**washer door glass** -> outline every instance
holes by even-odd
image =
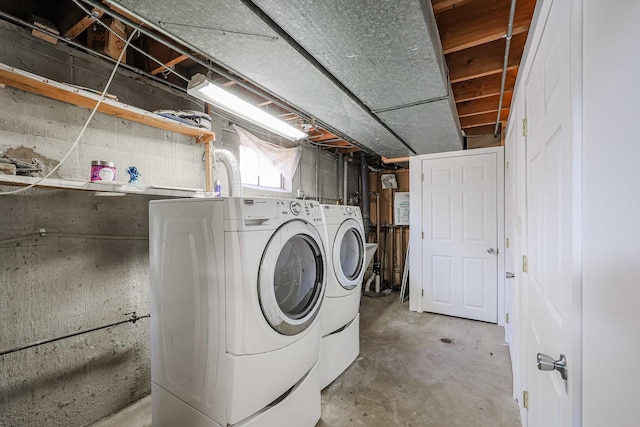
[[[307,315],[313,308],[313,304],[319,294],[319,286],[322,282],[322,266],[321,255],[318,245],[306,235],[299,234],[290,238],[285,244],[278,257],[274,272],[274,284],[276,301],[283,313],[292,319],[300,319]]]
[[[342,287],[348,290],[354,289],[361,283],[364,272],[365,249],[364,248],[364,234],[362,228],[358,222],[352,219],[347,219],[339,228],[336,234],[333,246],[333,255],[334,271],[338,280]]]
[[[326,260],[321,238],[315,227],[303,220],[294,220],[283,225],[273,235],[266,248],[260,265],[258,285],[261,308],[266,319],[274,330],[285,335],[295,335],[304,331],[311,325],[319,312],[323,297],[326,283]]]

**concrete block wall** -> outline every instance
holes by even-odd
[[[0,243],[0,351],[32,342],[125,319],[125,314],[135,310],[140,314],[148,313],[148,203],[151,198],[146,196],[97,197],[94,193],[47,189],[31,189],[17,195],[0,196],[0,241],[33,234],[45,227],[50,235],[20,242]],[[144,318],[135,324],[130,323],[6,355],[0,357],[0,427],[36,426],[87,426],[150,393],[149,322]],[[97,113],[78,148],[56,174],[60,178],[84,181],[89,179],[91,160],[107,160],[116,162],[119,180],[126,181],[125,168],[136,165],[143,175],[140,183],[203,188],[204,182],[203,147],[196,144],[193,139]],[[48,168],[54,166],[71,145],[89,114],[88,110],[6,87],[0,89],[0,149],[19,157],[39,157]],[[103,87],[111,70],[110,64],[60,44],[54,46],[33,37],[24,30],[0,21],[0,62],[51,78],[97,89]],[[118,73],[111,91],[123,102],[150,110],[170,108],[202,110],[202,106],[180,92],[147,80],[123,69]],[[306,143],[299,169],[293,181],[293,191],[300,187],[308,197],[315,197],[315,148]],[[336,158],[331,154],[321,153],[322,202],[333,203],[338,193]],[[223,119],[215,118],[214,127],[219,139],[216,145],[237,153],[237,144]],[[136,237],[119,240],[56,236],[66,234]],[[247,196],[292,197],[291,193],[246,191]],[[350,166],[349,192],[357,191],[357,168]],[[0,186],[2,192],[16,187]],[[220,164],[221,179],[227,178]]]
[[[149,312],[148,239],[147,196],[97,197],[91,193],[49,190],[31,190],[14,196],[0,196],[1,223],[0,240],[33,234],[41,227],[47,228],[48,236],[11,244],[0,244],[0,351],[58,336],[127,319],[126,313],[135,311],[140,315]],[[0,426],[87,426],[149,393],[150,372],[149,319],[142,319],[134,324],[128,323],[5,355],[0,357]],[[58,237],[57,233],[138,237],[143,239],[116,240]]]

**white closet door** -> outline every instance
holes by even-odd
[[[422,204],[424,237],[422,241],[423,294],[423,310],[431,312],[497,323],[498,218],[497,213],[497,153],[488,153],[422,160],[423,185]]]

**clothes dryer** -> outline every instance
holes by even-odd
[[[365,272],[365,236],[361,213],[359,207],[339,205],[322,205],[322,212],[326,229],[328,267],[327,288],[322,314],[322,335],[320,363],[320,378],[322,389],[339,376],[355,359],[359,353],[359,310],[362,280]]]
[[[150,203],[150,234],[152,413],[154,427],[183,425],[196,426],[314,426],[320,417],[319,372],[317,363],[321,336],[320,311],[326,287],[327,263],[322,233],[324,229],[320,205],[312,201],[236,198],[156,200]]]

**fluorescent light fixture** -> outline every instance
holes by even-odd
[[[307,137],[307,134],[283,121],[278,119],[255,106],[250,104],[209,81],[206,76],[196,73],[188,84],[187,93],[213,105],[232,114],[236,115],[248,121],[271,131],[281,136],[295,141]]]

